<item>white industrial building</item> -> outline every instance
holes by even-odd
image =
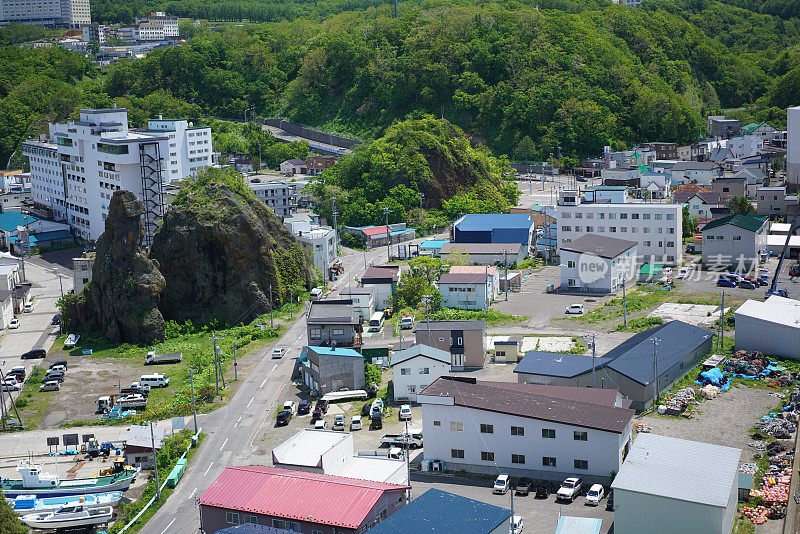
[[[561,245],[569,243],[586,234],[596,234],[626,240],[636,241],[639,263],[660,263],[668,265],[679,265],[682,261],[682,206],[678,204],[646,203],[583,203],[577,191],[561,191],[558,200],[558,221],[557,240],[560,252]]]
[[[735,311],[735,334],[736,348],[741,349],[761,352],[767,355],[774,355],[800,359],[800,301],[774,295],[763,301],[748,300]]]
[[[423,409],[424,456],[426,460],[444,460],[447,470],[491,474],[501,473],[550,480],[562,480],[568,476],[581,476],[587,482],[608,483],[612,474],[619,471],[630,444],[634,412],[615,390],[482,381],[469,377],[442,376],[416,396]]]
[[[95,259],[95,252],[89,252],[80,257],[73,258],[73,290],[76,294],[81,292],[92,279],[93,273],[93,267]]]
[[[738,269],[748,270],[757,266],[759,262],[759,253],[766,252],[769,223],[767,218],[749,214],[745,215],[735,214],[712,220],[702,227],[702,262],[704,266],[721,267],[734,267]]]
[[[0,22],[9,23],[31,24],[64,27],[80,27],[91,23],[90,0],[2,0],[0,4]]]
[[[272,463],[276,467],[358,479],[406,485],[408,481],[408,468],[404,460],[389,458],[385,451],[381,454],[374,451],[354,452],[353,434],[349,432],[309,429],[302,429],[272,450]]]
[[[79,121],[49,125],[49,139],[29,140],[22,143],[23,155],[29,158],[33,200],[36,207],[50,211],[55,219],[68,222],[78,237],[93,242],[103,233],[112,193],[121,189],[132,191],[145,205],[144,221],[147,245],[155,231],[164,211],[162,188],[167,182],[194,174],[211,163],[211,134],[209,128],[194,128],[187,121],[158,119],[149,121],[148,128],[139,131],[130,129],[126,109],[106,109],[81,110]]]
[[[565,290],[595,294],[615,292],[633,280],[637,271],[637,242],[592,234],[586,234],[571,242],[561,245],[561,287]]]
[[[435,380],[441,376],[447,375],[451,369],[451,354],[443,350],[421,344],[416,344],[392,354],[390,366],[393,370],[393,382],[394,398],[407,400],[413,402],[417,402],[417,394]]]
[[[800,184],[800,106],[788,108],[787,113],[787,147],[786,158],[786,181],[790,183]]]
[[[737,510],[738,490],[738,466],[741,450],[733,448],[645,433],[639,433],[627,457],[611,486],[614,492],[614,534],[670,534],[679,533],[730,534]]]
[[[148,14],[135,19],[136,24],[141,26],[148,25],[151,27],[160,27],[161,38],[159,40],[166,38],[175,38],[179,37],[179,20],[177,16],[172,16],[168,15],[164,12],[152,12]]]

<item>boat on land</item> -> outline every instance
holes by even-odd
[[[57,497],[46,497],[40,498],[35,495],[26,494],[18,496],[14,499],[6,499],[9,504],[18,515],[22,515],[34,513],[50,512],[55,511],[65,506],[70,506],[83,505],[86,509],[103,506],[116,506],[122,498],[123,493],[119,491],[114,492]]]
[[[49,512],[29,514],[21,517],[20,520],[31,528],[44,530],[94,526],[109,523],[113,517],[113,508],[110,506],[105,506],[90,508],[85,507],[82,505],[76,505],[72,506],[64,506],[55,511]]]
[[[63,480],[56,474],[42,472],[41,465],[35,464],[29,460],[23,460],[18,464],[17,471],[21,476],[22,480],[15,480],[3,479],[0,483],[0,489],[5,497],[13,499],[21,495],[33,495],[40,497],[77,496],[117,491],[125,492],[135,480],[138,470],[124,469],[115,469],[114,473],[88,478]]]

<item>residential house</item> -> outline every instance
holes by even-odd
[[[30,304],[32,300],[31,290],[32,284],[29,282],[25,282],[17,285],[12,289],[12,293],[14,313],[23,313],[25,305]]]
[[[307,174],[307,164],[306,160],[298,159],[290,159],[281,163],[279,167],[280,169],[280,173],[288,176],[292,176],[296,174]]]
[[[367,287],[359,285],[357,286],[350,286],[343,288],[340,292],[340,296],[351,299],[353,303],[353,308],[358,314],[361,320],[368,322],[375,310],[374,287]]]
[[[0,331],[1,331],[9,327],[10,321],[14,318],[13,295],[13,290],[0,289]]]
[[[248,523],[268,527],[287,529],[295,532],[333,534],[355,534],[364,532],[406,505],[407,486],[265,466],[240,466],[226,468],[202,494],[199,500],[200,526],[203,532],[210,533],[232,525]]]
[[[439,279],[438,288],[442,298],[442,306],[449,308],[457,308],[467,310],[487,310],[492,300],[491,290],[488,273],[443,273]]]
[[[19,284],[22,282],[20,272],[20,265],[17,263],[0,264],[0,290],[6,290],[11,291]]]
[[[678,532],[689,532],[715,534],[730,534],[737,514],[738,494],[738,469],[741,453],[740,449],[686,440],[654,434],[640,433],[611,485],[614,497],[614,534],[670,534]]]
[[[641,147],[650,149],[656,152],[656,159],[661,160],[678,160],[678,147],[676,143],[666,142],[652,142],[650,143],[644,143]]]
[[[280,217],[288,217],[293,213],[292,206],[293,200],[288,182],[274,179],[274,176],[270,175],[256,174],[247,177],[246,182],[249,189],[253,192],[255,196],[274,211],[274,213]]]
[[[452,370],[461,370],[467,368],[483,368],[486,353],[485,330],[485,323],[481,321],[419,321],[413,329],[417,344],[425,344],[450,353]]]
[[[553,481],[562,480],[568,476],[580,476],[588,483],[595,482],[608,483],[613,474],[619,471],[630,444],[634,410],[622,406],[616,390],[549,386],[503,382],[479,381],[474,378],[444,376],[435,381],[418,395],[418,401],[423,407],[424,458],[445,460],[447,470],[489,474],[503,473]]]
[[[786,215],[788,206],[798,204],[798,195],[788,195],[786,186],[779,187],[760,187],[757,191],[757,214],[770,217],[782,217]]]
[[[528,214],[466,214],[453,223],[453,233],[451,241],[455,243],[468,244],[519,244],[529,248],[535,243],[534,222]]]
[[[357,347],[361,346],[361,321],[358,312],[354,311],[352,299],[340,299],[338,300],[320,300],[311,302],[307,316],[307,338],[309,343],[316,346]]]
[[[761,352],[765,354],[772,354],[795,359],[800,359],[800,301],[773,295],[765,301],[748,300],[735,311],[736,349]]]
[[[404,485],[408,484],[408,471],[404,460],[375,455],[358,455],[354,449],[353,433],[347,432],[312,429],[301,430],[271,450],[273,467],[370,481]]]
[[[726,119],[724,115],[722,116],[709,116],[707,119],[707,126],[710,136],[714,138],[729,138],[740,134],[741,128],[740,121],[735,119]]]
[[[744,176],[732,176],[730,177],[721,177],[714,180],[711,185],[712,192],[718,195],[720,204],[726,204],[734,197],[747,197],[747,178]]]
[[[407,400],[411,402],[416,402],[417,394],[436,379],[449,373],[451,369],[451,356],[449,352],[423,344],[415,344],[407,348],[394,352],[391,357],[391,363],[393,378],[393,388],[395,400]]]
[[[499,296],[500,292],[500,268],[497,266],[483,266],[475,265],[471,266],[463,265],[452,265],[449,270],[449,273],[454,274],[479,274],[483,273],[487,275],[488,279],[487,282],[489,286],[490,299],[493,300]]]
[[[746,196],[749,198],[756,198],[756,193],[758,188],[764,186],[766,178],[764,171],[757,167],[742,167],[733,174],[732,178],[739,178],[743,177],[746,178]]]
[[[76,294],[81,292],[84,288],[92,279],[95,256],[95,252],[85,252],[82,257],[73,258],[73,289]]]
[[[587,356],[549,353],[535,351],[527,353],[515,370],[520,382],[581,387],[613,387],[619,389],[619,393],[630,400],[632,409],[643,410],[652,402],[654,392],[663,393],[695,366],[712,349],[712,334],[708,330],[678,321],[671,321],[635,335],[600,357],[592,358]],[[654,386],[654,359],[658,373],[658,383]]]
[[[393,306],[395,293],[400,276],[400,266],[370,266],[361,277],[361,286],[374,289],[375,310],[380,311]]]
[[[659,172],[649,171],[642,174],[640,180],[640,186],[643,192],[644,197],[654,199],[664,199],[669,197],[671,186],[671,180],[669,175],[665,172]]]
[[[610,185],[603,185],[599,186],[589,186],[584,189],[584,193],[583,202],[587,203],[592,202],[600,202],[623,203],[628,201],[628,187],[623,185],[614,186]]]
[[[561,290],[575,291],[590,294],[612,293],[629,284],[635,278],[637,262],[637,242],[593,234],[586,234],[570,242],[561,245],[560,259],[561,263]]]
[[[694,183],[705,186],[709,186],[714,179],[722,176],[722,169],[717,163],[709,161],[682,161],[675,164],[670,171],[672,183],[681,184],[690,183]]]
[[[678,194],[689,195],[682,198],[690,198],[692,194],[700,192],[705,193],[711,193],[710,187],[706,187],[693,183],[688,183],[682,184],[676,186],[673,192],[674,195],[680,195]]]
[[[149,425],[131,425],[127,431],[127,436],[125,440],[125,460],[127,465],[144,469],[152,469],[154,464],[155,455],[153,450],[160,450],[167,435],[166,429],[153,425],[152,430]]]
[[[387,519],[367,532],[370,534],[511,534],[510,518],[511,512],[503,508],[443,491],[432,487]]]
[[[440,250],[440,255],[443,259],[447,259],[451,255],[465,255],[468,262],[474,265],[506,265],[515,265],[525,260],[528,256],[529,250],[526,245],[511,243],[456,243],[450,242],[443,245]]]
[[[752,135],[756,135],[762,137],[763,141],[767,141],[771,139],[777,130],[765,121],[760,123],[751,123],[742,127],[745,134]]]
[[[623,168],[606,168],[601,171],[602,184],[606,186],[622,186],[636,188],[640,187],[640,172],[638,167],[633,169]]]
[[[734,159],[734,154],[728,147],[718,146],[712,149],[711,152],[707,154],[706,161],[713,162],[724,166],[724,162]]]
[[[24,208],[29,208],[33,206],[33,198],[30,186],[26,187],[28,188],[14,187],[6,188],[0,191],[0,212],[11,211],[16,211],[21,212]]]
[[[387,246],[387,226],[383,226],[343,227],[343,232],[353,235],[363,242],[368,249]],[[413,240],[416,236],[414,228],[407,228],[406,223],[398,223],[388,225],[388,236],[389,244],[398,243]]]
[[[311,257],[314,266],[325,279],[333,280],[335,275],[338,274],[341,263],[338,256],[336,233],[334,229],[328,226],[314,224],[309,221],[293,220],[287,226]]]
[[[337,156],[322,155],[317,156],[309,156],[306,161],[307,174],[312,175],[318,175],[328,168],[333,166],[337,160]]]
[[[526,214],[530,216],[534,223],[534,227],[538,229],[548,223],[550,223],[556,220],[556,216],[555,211],[552,206],[542,206],[538,204],[534,204],[528,207],[517,206],[510,208],[509,212],[512,214]]]
[[[351,348],[315,346],[308,345],[306,352],[308,356],[301,366],[301,375],[306,386],[320,395],[345,389],[356,390],[365,388],[364,360],[362,355]]]
[[[676,193],[673,198],[674,202],[686,205],[690,216],[705,219],[710,219],[714,217],[720,209],[724,209],[725,205],[721,202],[720,197],[717,193],[705,193],[699,192],[691,194],[680,194]]]
[[[690,161],[692,158],[692,145],[686,145],[684,146],[679,146],[677,150],[678,156],[677,154],[677,159],[681,161]]]
[[[746,271],[756,267],[759,263],[759,253],[766,251],[767,245],[768,219],[751,214],[745,215],[736,214],[715,219],[707,223],[702,229],[703,244],[702,249],[702,262],[704,266],[731,267]]]

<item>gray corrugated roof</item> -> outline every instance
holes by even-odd
[[[672,171],[699,170],[710,170],[715,169],[719,166],[713,162],[684,161],[681,161],[672,166]]]
[[[468,320],[469,321],[430,321],[430,331],[440,331],[444,330],[448,331],[455,330],[485,330],[485,322],[476,320],[472,321]],[[428,330],[428,321],[420,321],[414,327],[413,332],[424,331]]]
[[[485,273],[443,273],[439,279],[439,283],[448,284],[452,283],[457,284],[486,284],[487,276]]]
[[[362,284],[369,283],[380,283],[385,281],[385,283],[397,282],[399,278],[399,267],[395,266],[370,266],[361,277]]]
[[[352,300],[324,301],[320,301],[312,302],[307,318],[307,322],[316,323],[335,323],[358,324],[359,320],[358,315],[353,309]]]
[[[591,254],[602,258],[613,259],[628,250],[637,245],[638,242],[619,239],[610,237],[587,233],[569,243],[560,245],[562,250],[585,254]]]
[[[652,382],[654,373],[653,364],[653,338],[659,338],[657,349],[657,361],[659,373],[663,373],[675,365],[688,354],[712,337],[712,332],[680,321],[674,320],[647,330],[632,337],[605,354],[604,357],[612,360],[606,366],[645,386]]]
[[[426,357],[449,364],[451,360],[450,354],[446,351],[422,344],[418,344],[393,353],[391,360],[391,366],[395,365],[416,357]]]
[[[590,356],[536,351],[528,351],[523,358],[515,368],[513,372],[518,373],[570,378],[592,371],[593,360]],[[597,371],[611,361],[608,357],[595,358],[594,364]]]
[[[567,396],[567,390],[586,390],[590,388],[566,388],[562,397],[545,395],[537,392],[537,388],[530,388],[531,384],[492,382],[445,376],[437,379],[423,390],[419,395],[443,397],[453,397],[455,405],[488,411],[612,432],[621,433],[627,428],[635,412],[629,409],[576,400]],[[424,404],[424,399],[417,399]]]
[[[726,507],[734,487],[738,485],[737,472],[741,449],[721,446],[640,432],[612,485],[612,488],[718,507]]]

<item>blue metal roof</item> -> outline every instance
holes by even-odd
[[[12,211],[7,211],[0,214],[0,230],[8,232],[16,231],[17,227],[32,223],[38,221],[40,218],[30,215],[25,215],[21,213]]]
[[[65,229],[60,230],[48,231],[43,232],[32,233],[30,237],[32,242],[38,242],[55,240],[60,239],[74,239],[75,237],[71,232]]]
[[[598,518],[564,516],[559,517],[555,534],[599,534],[601,530],[602,519]]]
[[[337,348],[333,347],[313,346],[308,346],[308,349],[313,351],[318,355],[341,356],[363,358],[363,356],[359,353],[353,349],[349,348]]]
[[[529,229],[534,223],[528,214],[468,214],[463,216],[460,220],[456,222],[458,230],[465,231],[488,231],[496,229],[523,228]]]
[[[371,534],[489,534],[510,517],[511,512],[505,509],[436,489],[430,489],[367,532]]]
[[[653,338],[659,338],[656,352],[659,374],[663,373],[675,365],[690,352],[696,349],[712,337],[712,333],[708,330],[685,323],[681,321],[674,320],[639,333],[622,343],[603,356],[612,360],[607,366],[641,384],[646,385],[652,382],[654,373],[653,362],[654,355]]]
[[[583,374],[592,370],[592,360],[590,356],[538,351],[528,351],[524,357],[514,369],[514,373],[520,373],[569,378]],[[612,360],[608,358],[600,357],[595,359],[595,368],[600,369]]]
[[[420,249],[439,249],[445,244],[449,243],[449,240],[436,240],[430,239],[432,240],[427,240],[421,243],[419,246]]]

